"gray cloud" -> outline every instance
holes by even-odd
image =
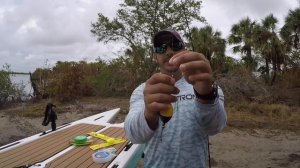
[[[106,16],[113,18],[122,0],[62,0],[44,0],[40,1],[32,0],[1,0],[0,5],[0,66],[6,63],[10,64],[12,70],[19,71],[33,71],[38,67],[44,67],[46,62],[52,65],[57,61],[74,61],[83,60],[92,61],[100,56],[104,59],[111,59],[117,56],[116,52],[125,46],[121,44],[104,44],[96,42],[96,39],[90,34],[91,22],[95,22],[97,18],[97,13],[102,13]],[[260,20],[271,12],[282,21],[287,14],[288,10],[297,7],[297,0],[279,0],[275,1],[271,0],[253,0],[249,1],[241,0],[204,0],[201,13],[214,28],[222,32],[224,37],[228,35],[232,24],[237,22],[242,18],[246,16],[250,16],[250,18]]]
[[[104,3],[104,1],[84,0],[75,0],[55,1],[49,0],[37,1],[33,0],[21,1],[15,1],[5,0],[0,2],[0,33],[1,37],[0,42],[0,65],[7,63],[11,65],[11,69],[17,71],[33,71],[35,68],[44,66],[46,60],[50,60],[49,63],[52,64],[59,60],[64,61],[74,61],[83,60],[92,61],[100,56],[105,60],[107,55],[114,55],[112,49],[117,50],[117,46],[123,45],[114,45],[114,48],[109,44],[98,43],[94,37],[90,34],[91,22],[95,22],[97,18],[97,13],[101,12],[112,19],[115,15],[115,12],[121,0],[116,0],[110,3]]]
[[[224,38],[226,38],[229,36],[231,27],[232,25],[238,23],[242,19],[248,16],[253,20],[260,22],[263,18],[272,13],[279,21],[278,25],[277,30],[282,27],[284,23],[284,18],[288,15],[289,10],[299,7],[297,0],[275,0],[277,1],[271,0],[204,0],[203,3],[202,14],[207,20],[208,24],[212,25],[215,30],[221,31]],[[226,50],[227,55],[231,56],[235,58],[241,58],[237,55],[232,53],[231,45]]]
[[[260,22],[263,18],[272,13],[279,21],[278,27],[280,28],[283,24],[284,19],[287,15],[289,10],[296,8],[298,4],[297,0],[275,0],[277,1],[271,0],[253,0],[249,1],[241,0],[207,0],[203,2],[203,11],[202,13],[206,18],[209,24],[210,24],[215,28],[221,31],[226,37],[230,33],[230,29],[232,25],[239,22],[239,20],[248,16],[253,20]]]

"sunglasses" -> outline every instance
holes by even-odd
[[[174,41],[170,44],[162,44],[158,46],[154,47],[154,52],[160,54],[165,53],[167,49],[168,45],[173,51],[177,52],[175,51],[180,51],[183,47],[183,46],[182,42],[176,41]]]

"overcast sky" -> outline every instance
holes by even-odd
[[[82,60],[91,61],[95,61],[99,56],[105,60],[115,58],[120,45],[108,44],[104,44],[96,42],[96,38],[90,34],[91,22],[95,22],[97,18],[97,13],[101,13],[108,17],[113,18],[122,0],[24,0],[0,0],[0,66],[6,63],[10,65],[11,70],[25,72],[33,72],[36,68],[52,66],[58,61],[77,61]],[[252,19],[260,20],[272,12],[280,21],[278,25],[279,29],[283,25],[283,21],[289,10],[299,7],[299,0],[204,0],[201,15],[205,17],[208,23],[218,30],[222,32],[225,39],[228,36],[230,31],[231,25],[237,23],[239,20],[248,16]]]

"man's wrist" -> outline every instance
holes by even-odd
[[[158,123],[159,117],[157,115],[149,114],[149,112],[145,111],[144,114],[145,119],[148,125],[152,130],[156,130]]]
[[[209,93],[205,94],[199,94],[194,87],[194,92],[197,99],[201,101],[201,100],[204,101],[211,101],[216,100],[214,99],[218,97],[218,86],[214,83],[213,85],[212,83],[211,90]]]

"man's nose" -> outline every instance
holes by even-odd
[[[167,49],[165,55],[169,57],[172,57],[174,55],[174,51],[170,48],[172,47],[167,46]]]

